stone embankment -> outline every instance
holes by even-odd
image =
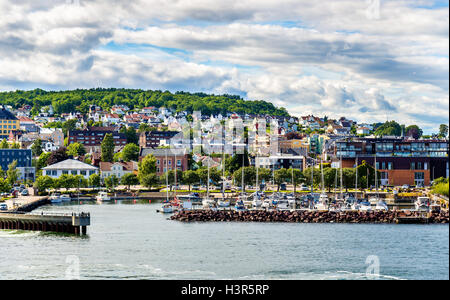
[[[397,223],[398,219],[403,218],[420,218],[424,219],[420,213],[412,211],[373,211],[369,212],[349,211],[344,212],[324,211],[278,211],[250,210],[246,211],[224,210],[186,210],[178,212],[171,216],[171,220],[176,220],[184,222],[227,222],[231,221],[242,222],[277,222],[320,223]],[[449,223],[449,211],[428,213],[425,219],[427,223]]]

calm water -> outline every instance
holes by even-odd
[[[0,279],[64,279],[71,262],[79,260],[80,279],[366,279],[366,258],[374,254],[379,258],[380,279],[449,279],[449,225],[390,225],[342,224],[198,223],[187,224],[168,220],[166,215],[155,213],[160,204],[134,204],[122,202],[115,204],[83,204],[81,210],[91,212],[91,225],[85,238],[50,233],[30,232],[0,231]],[[41,210],[78,211],[79,206],[45,206]]]

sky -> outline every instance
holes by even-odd
[[[393,120],[406,125],[417,124],[428,134],[438,131],[439,124],[449,123],[449,1],[416,0],[412,1],[354,0],[311,1],[307,0],[145,0],[126,1],[110,0],[0,0],[0,91],[35,89],[60,90],[101,87],[132,88],[159,90],[237,94],[248,100],[265,100],[287,109],[292,115],[299,116],[311,114],[336,118],[343,116],[360,122],[381,122]]]

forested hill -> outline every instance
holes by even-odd
[[[152,106],[172,108],[178,111],[186,111],[190,113],[194,111],[200,111],[204,114],[214,114],[231,112],[255,114],[268,114],[278,116],[290,116],[284,108],[277,108],[272,103],[264,101],[257,101],[243,100],[240,96],[232,95],[216,95],[212,94],[179,92],[173,93],[167,91],[132,89],[99,88],[95,89],[81,89],[66,91],[46,91],[39,89],[28,91],[0,92],[0,104],[10,105],[15,108],[22,107],[25,103],[33,106],[32,113],[38,113],[40,108],[51,104],[56,113],[68,113],[77,110],[84,113],[88,111],[89,105],[96,105],[100,106],[104,109],[108,109],[114,105],[122,104],[126,105],[132,109]]]

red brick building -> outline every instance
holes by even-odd
[[[177,167],[177,170],[184,171],[188,170],[188,154],[186,149],[162,149],[146,148],[142,148],[140,154],[140,160],[146,156],[152,154],[154,155],[156,159],[157,175],[162,175],[168,170],[173,170]]]

